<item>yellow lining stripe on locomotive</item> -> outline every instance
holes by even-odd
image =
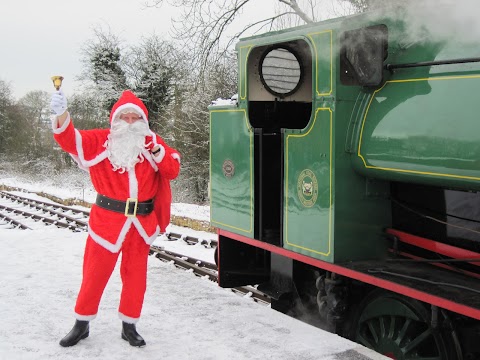
[[[220,110],[210,110],[210,130],[212,125],[212,113],[217,112],[243,112],[246,128],[249,133],[250,172],[250,228],[248,229],[239,228],[232,225],[216,221],[211,218],[211,225],[215,224],[219,225],[243,232],[249,234],[253,232],[253,181],[253,132],[251,127],[248,121],[247,114],[245,109],[226,109]],[[212,161],[211,157],[212,151],[211,147],[212,145],[212,141],[211,137],[212,132],[210,131],[210,153],[209,166],[210,180],[212,173]]]
[[[332,168],[333,164],[332,158],[333,154],[333,113],[331,108],[317,108],[315,112],[315,117],[310,127],[306,133],[298,135],[290,134],[286,136],[285,147],[285,175],[286,173],[284,187],[285,197],[284,195],[285,203],[284,211],[285,215],[285,243],[293,247],[308,251],[317,254],[325,256],[329,256],[331,252],[332,234],[332,215],[333,193],[332,189],[333,179],[332,180],[333,174]],[[289,189],[288,182],[288,141],[290,137],[304,137],[308,135],[314,127],[318,116],[319,111],[329,111],[330,132],[329,137],[330,142],[329,147],[330,154],[329,155],[329,201],[328,238],[328,250],[325,252],[319,251],[295,244],[288,241],[288,187]]]
[[[307,34],[307,36],[311,41],[313,45],[315,53],[315,88],[317,96],[328,96],[332,94],[333,90],[333,30],[326,30],[324,31]],[[319,72],[318,67],[318,61],[319,63],[317,48],[316,43],[312,36],[317,35],[321,35],[326,34],[330,36],[330,91],[322,94],[319,90],[318,77]]]
[[[364,127],[369,110],[372,103],[376,95],[389,83],[404,83],[408,82],[431,81],[450,80],[473,79],[480,79],[480,75],[468,75],[464,76],[450,76],[430,78],[405,79],[399,80],[394,80],[386,81],[385,84],[374,92],[369,102],[363,119],[361,128],[360,132],[358,148],[357,154],[361,159],[365,167],[365,168],[372,169],[405,173],[443,177],[462,179],[469,180],[480,180],[480,177],[467,176],[451,174],[439,173],[422,171],[414,170],[410,170],[398,168],[392,168],[380,167],[368,165],[364,157],[362,156],[361,151]]]
[[[247,83],[248,81],[247,76],[247,72],[248,58],[253,45],[246,45],[248,46],[244,46],[240,47],[239,52],[239,61],[240,63],[238,68],[243,69],[243,73],[239,74],[239,95],[241,100],[245,100],[247,96]],[[245,51],[246,49],[246,53],[245,55]]]

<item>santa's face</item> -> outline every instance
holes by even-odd
[[[132,112],[130,114],[130,112],[128,113],[124,113],[120,114],[119,119],[129,124],[132,124],[138,121],[143,121],[142,117],[136,113]]]
[[[132,169],[136,163],[143,161],[143,157],[142,152],[145,148],[145,137],[150,134],[148,124],[143,120],[141,116],[135,113],[123,113],[118,118],[113,120],[111,126],[111,130],[106,143],[106,147],[108,152],[108,157],[113,167],[114,171],[119,170],[122,172]]]

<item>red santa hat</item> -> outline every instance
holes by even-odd
[[[142,100],[137,97],[133,92],[129,90],[125,90],[122,94],[119,99],[112,108],[110,115],[110,124],[114,120],[118,118],[122,113],[127,113],[131,112],[136,113],[142,117],[144,121],[148,123],[148,111]]]

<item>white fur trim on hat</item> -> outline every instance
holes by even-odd
[[[119,116],[123,114],[126,114],[133,113],[137,115],[142,116],[142,114],[140,113],[135,109],[131,107],[127,108],[126,108],[122,110],[120,114],[117,115]]]
[[[144,121],[148,123],[148,120],[146,115],[143,110],[139,106],[132,103],[126,103],[119,106],[112,115],[112,121],[114,121],[122,114],[126,113],[125,111],[133,112],[136,113],[141,116]]]

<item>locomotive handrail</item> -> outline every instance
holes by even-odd
[[[453,64],[466,63],[480,62],[480,58],[466,58],[462,59],[443,60],[439,61],[432,61],[412,63],[396,64],[386,64],[385,67],[388,70],[398,69],[403,68],[407,68],[427,66],[433,66]]]
[[[434,281],[428,279],[399,273],[386,270],[382,268],[371,268],[373,269],[368,269],[368,273],[375,274],[379,273],[394,276],[401,277],[418,281],[436,285],[439,286],[447,286],[474,292],[480,294],[480,291],[467,286],[464,286],[456,284],[446,282]]]

